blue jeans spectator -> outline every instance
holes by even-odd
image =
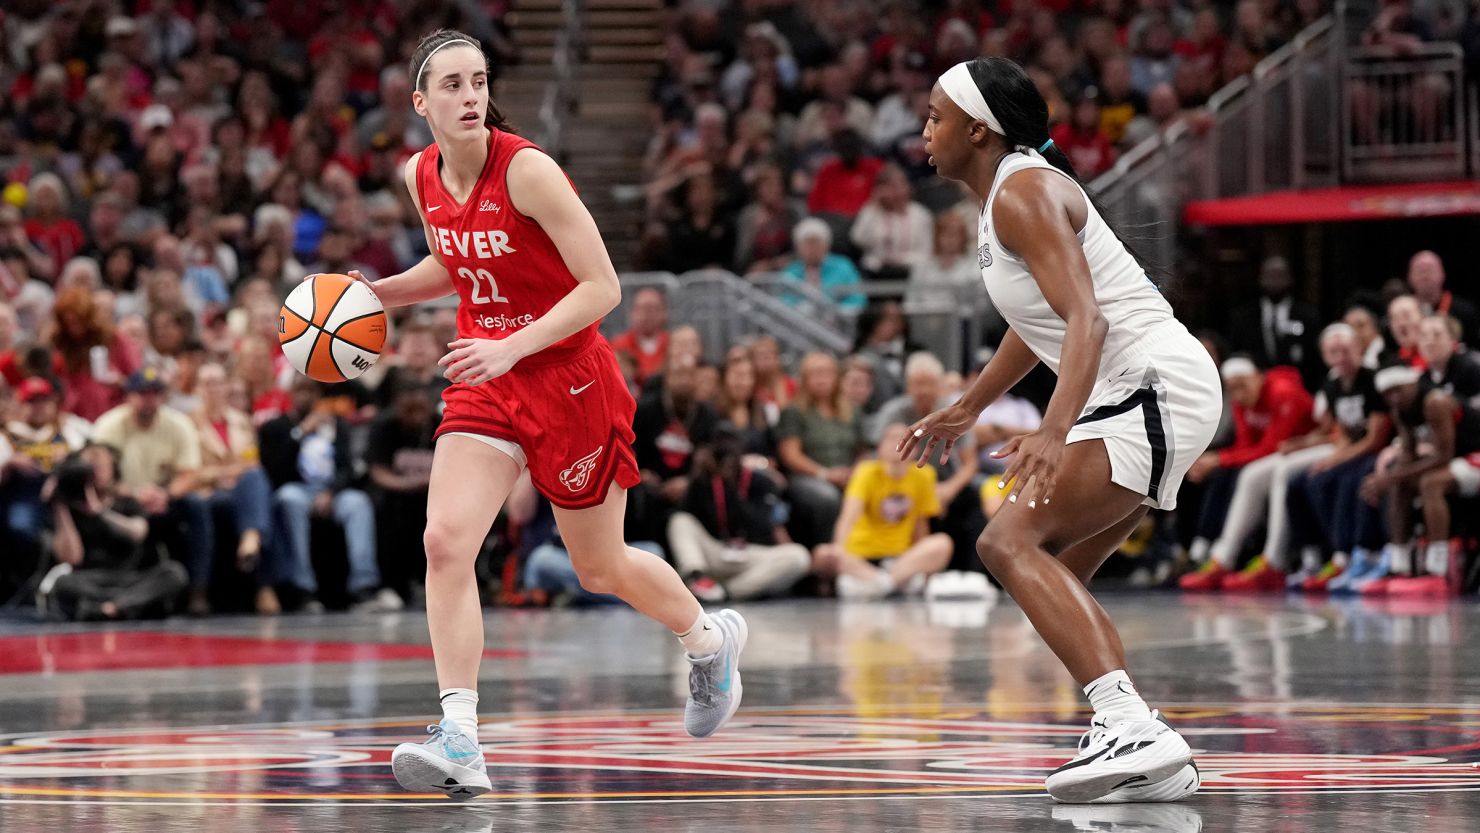
[[[352,596],[374,590],[382,585],[377,559],[375,514],[373,504],[368,494],[358,489],[343,489],[333,495],[331,512],[335,520],[345,533],[347,554],[350,568],[347,589]],[[317,592],[318,586],[311,559],[310,546],[312,513],[316,490],[302,483],[287,483],[276,489],[275,500],[280,524],[276,538],[283,550],[288,563],[289,581],[300,590],[312,594]]]
[[[523,574],[525,588],[542,590],[552,596],[569,595],[573,604],[601,605],[622,604],[622,600],[613,595],[589,593],[581,586],[567,550],[556,543],[551,542],[535,547],[526,557]],[[632,542],[630,546],[664,557],[663,548],[654,541]]]
[[[1363,480],[1375,470],[1377,454],[1360,457],[1321,473],[1313,474],[1308,472],[1292,480],[1289,492],[1292,503],[1299,491],[1303,493],[1318,526],[1332,552],[1349,553],[1356,547],[1379,548],[1384,541],[1382,512],[1379,508],[1368,505],[1360,496],[1360,486]]]
[[[183,504],[190,517],[187,522],[190,539],[192,587],[203,588],[210,584],[215,559],[216,529],[215,525],[218,515],[231,516],[238,536],[248,530],[258,530],[263,540],[263,557],[259,557],[259,570],[267,568],[265,553],[271,530],[271,485],[263,469],[256,467],[243,473],[231,488],[220,489],[208,495],[193,495]]]

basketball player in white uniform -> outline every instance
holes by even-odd
[[[1143,701],[1127,673],[1124,649],[1109,616],[1086,590],[1086,582],[1151,508],[1172,509],[1184,474],[1211,440],[1221,412],[1221,380],[1208,354],[1180,322],[1140,264],[1104,220],[1049,137],[1045,102],[1021,68],[1006,59],[985,58],[959,64],[945,73],[932,91],[924,140],[940,175],[966,183],[980,199],[979,262],[990,299],[1011,327],[994,357],[959,402],[916,423],[899,450],[904,457],[944,455],[986,407],[1042,361],[1060,377],[1040,429],[1012,439],[996,456],[1013,456],[1002,481],[1011,495],[978,541],[978,553],[1087,694],[1095,715],[1074,759],[1047,776],[1048,793],[1064,802],[1175,800],[1194,793],[1200,783],[1188,744]]]

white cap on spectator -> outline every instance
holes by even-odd
[[[170,128],[173,124],[173,115],[167,106],[160,104],[154,104],[144,109],[140,117],[140,129],[146,133],[158,128]]]
[[[137,22],[131,17],[119,15],[109,19],[105,27],[105,34],[109,37],[133,35],[139,30]]]
[[[1405,365],[1398,365],[1385,368],[1377,372],[1374,380],[1376,389],[1380,394],[1385,393],[1393,388],[1404,385],[1417,384],[1421,375],[1418,369]]]

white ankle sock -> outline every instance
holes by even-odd
[[[1313,573],[1318,572],[1322,566],[1322,553],[1320,547],[1308,546],[1301,549],[1301,569]]]
[[[476,711],[479,696],[475,690],[458,688],[441,690],[440,697],[444,719],[450,721],[467,736],[477,742],[478,726]]]
[[[723,635],[719,628],[710,621],[708,614],[701,611],[699,616],[687,631],[676,635],[689,655],[696,658],[708,656],[717,652],[723,644]]]
[[[1107,717],[1111,723],[1123,720],[1151,720],[1150,709],[1141,697],[1125,671],[1117,669],[1102,676],[1083,688],[1097,716]]]
[[[1411,574],[1412,568],[1412,543],[1397,544],[1393,543],[1388,546],[1390,561],[1389,571],[1391,575],[1400,576],[1407,576]]]
[[[1195,538],[1192,542],[1189,551],[1189,556],[1192,561],[1197,564],[1202,564],[1207,560],[1211,546],[1211,542],[1204,538]]]
[[[1448,572],[1448,564],[1450,555],[1448,541],[1433,541],[1428,544],[1425,553],[1425,570],[1429,575],[1440,576],[1446,576]]]

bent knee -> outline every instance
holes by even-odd
[[[584,590],[593,594],[615,594],[619,586],[619,571],[604,565],[600,566],[589,563],[573,562],[576,572],[577,579]]]
[[[1014,541],[1012,536],[1001,531],[997,531],[991,525],[977,538],[976,549],[978,557],[989,572],[1000,579],[1010,571],[1025,549],[1021,543]]]
[[[476,558],[482,541],[480,537],[471,535],[466,531],[449,522],[435,519],[429,519],[423,535],[423,542],[429,570],[439,570],[456,568],[471,564]]]

